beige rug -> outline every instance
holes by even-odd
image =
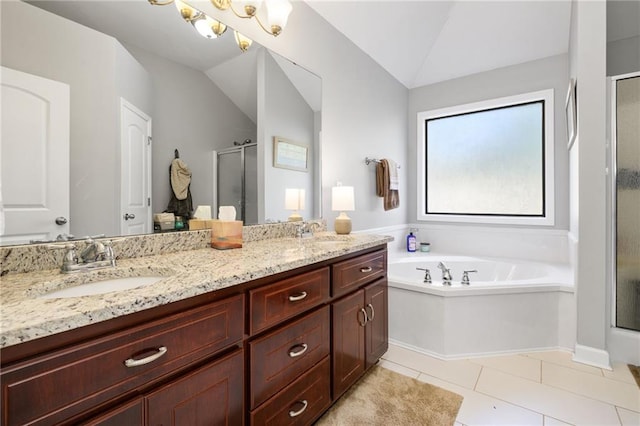
[[[453,425],[463,399],[462,396],[426,383],[399,374],[376,365],[350,389],[343,396],[315,425],[320,426],[337,426],[378,425],[382,426],[409,425]]]
[[[639,388],[640,386],[640,367],[629,364],[628,365],[628,366],[635,380]]]

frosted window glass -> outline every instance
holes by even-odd
[[[425,120],[426,186],[426,214],[494,215],[513,216],[544,216],[544,101],[529,103]]]

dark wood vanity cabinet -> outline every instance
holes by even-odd
[[[379,278],[374,282],[332,303],[332,320],[333,398],[337,399],[352,385],[388,350],[387,278]]]
[[[0,372],[2,395],[2,425],[42,424],[125,425],[216,425],[313,424],[388,348],[386,258],[386,248],[379,247],[236,286],[226,292],[212,293],[133,315],[137,320],[130,326],[121,318],[89,326],[94,332],[87,337],[86,330],[70,331],[80,336],[71,344],[46,347],[42,352],[33,351],[42,343],[27,341],[28,351],[12,349]],[[16,356],[30,351],[34,355]]]

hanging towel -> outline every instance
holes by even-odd
[[[170,169],[170,180],[173,192],[178,200],[186,200],[191,178],[191,172],[185,162],[178,158],[177,158],[172,161]]]
[[[383,197],[383,203],[385,211],[399,207],[399,194],[397,189],[390,189],[390,164],[388,160],[382,159],[376,166],[376,193],[379,197]],[[397,168],[394,161],[395,176],[397,177]],[[396,180],[396,186],[397,184],[397,179]]]
[[[167,208],[164,212],[169,213],[174,213],[174,215],[183,217],[184,220],[188,220],[192,217],[193,205],[192,198],[190,190],[191,172],[184,161],[176,157],[171,163],[169,170],[170,177],[171,195]]]
[[[392,160],[388,159],[387,159],[389,170],[389,189],[392,190],[399,190],[398,186],[399,182],[398,177],[398,168],[396,162]]]

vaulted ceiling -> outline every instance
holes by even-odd
[[[420,86],[567,52],[569,45],[570,21],[572,2],[568,0],[390,0],[303,0],[314,10],[409,89]],[[177,18],[174,7],[152,7],[144,0],[110,1],[91,0],[79,1],[55,0],[39,0],[29,2],[135,45],[206,72],[211,76],[213,67],[237,55],[238,49],[231,44],[224,48],[201,37],[194,37],[193,29]],[[608,39],[613,40],[640,35],[640,0],[608,0]],[[291,19],[295,19],[295,0]],[[128,13],[122,14],[124,6]]]

